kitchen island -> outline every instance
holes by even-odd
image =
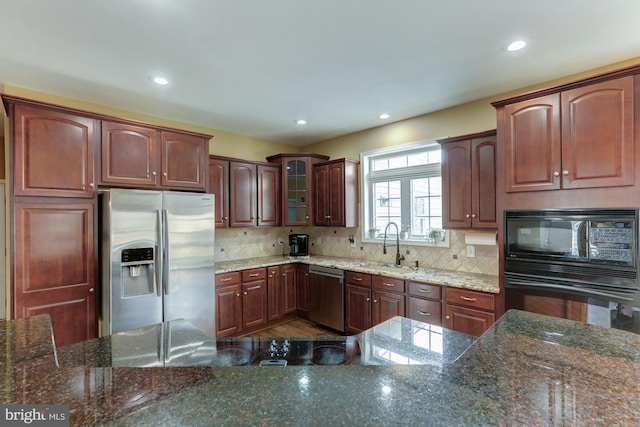
[[[640,336],[626,332],[519,311],[510,310],[478,339],[417,322],[395,318],[368,331],[358,340],[360,357],[352,360],[350,364],[323,366],[312,363],[294,366],[223,366],[139,367],[113,366],[113,355],[104,338],[57,349],[52,345],[50,324],[47,316],[0,322],[0,343],[4,352],[2,360],[2,403],[69,404],[71,425],[448,425],[608,425],[631,426],[640,424]],[[385,352],[368,351],[373,344],[380,344]],[[412,343],[416,325],[422,338]],[[423,345],[424,337],[431,339],[433,346]]]

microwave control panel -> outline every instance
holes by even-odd
[[[633,262],[634,242],[634,236],[633,223],[630,221],[591,221],[589,229],[589,252],[591,260],[597,260],[616,261],[628,263]]]

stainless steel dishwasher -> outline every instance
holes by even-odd
[[[309,288],[309,320],[316,323],[344,333],[345,329],[345,304],[344,271],[336,268],[310,265],[309,270],[310,277]]]

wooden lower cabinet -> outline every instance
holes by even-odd
[[[280,266],[281,282],[282,287],[281,302],[281,310],[283,315],[295,314],[297,311],[297,277],[295,265],[291,264],[287,264]]]
[[[359,333],[371,327],[372,318],[371,313],[371,289],[369,288],[347,284],[345,290],[345,305],[346,313],[345,320],[347,332],[353,334]]]
[[[407,282],[408,294],[407,298],[408,304],[406,317],[423,322],[439,326],[442,326],[442,287],[438,285],[411,281]]]
[[[308,319],[309,301],[309,266],[304,264],[296,264],[296,271],[297,293],[296,295],[298,316],[305,319]]]
[[[282,280],[279,266],[267,267],[267,284],[268,312],[268,321],[278,320],[282,314],[281,304],[282,296]]]
[[[255,329],[267,324],[268,310],[267,287],[267,273],[265,268],[260,268],[239,272],[225,273],[216,276],[216,307],[216,337],[235,336],[241,334],[244,330]]]
[[[42,314],[50,314],[56,346],[61,346],[83,341],[97,337],[96,293],[95,288],[96,278],[95,259],[97,251],[95,244],[95,201],[84,199],[51,199],[44,202],[18,202],[14,204],[13,211],[15,224],[14,229],[13,291],[14,305],[13,317],[17,319]]]
[[[487,330],[495,321],[495,315],[494,311],[495,303],[495,296],[492,294],[455,288],[446,288],[445,325],[446,328],[472,335],[479,336]]]

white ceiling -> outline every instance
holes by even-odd
[[[620,61],[640,56],[640,0],[177,0],[0,0],[0,83],[35,90],[274,141],[303,145],[410,117]],[[526,40],[529,46],[517,53],[506,53],[507,42],[519,38]],[[149,80],[154,74],[168,77],[170,84],[161,88]],[[376,116],[385,111],[392,116],[385,123]],[[307,126],[294,125],[296,118],[307,119]]]

